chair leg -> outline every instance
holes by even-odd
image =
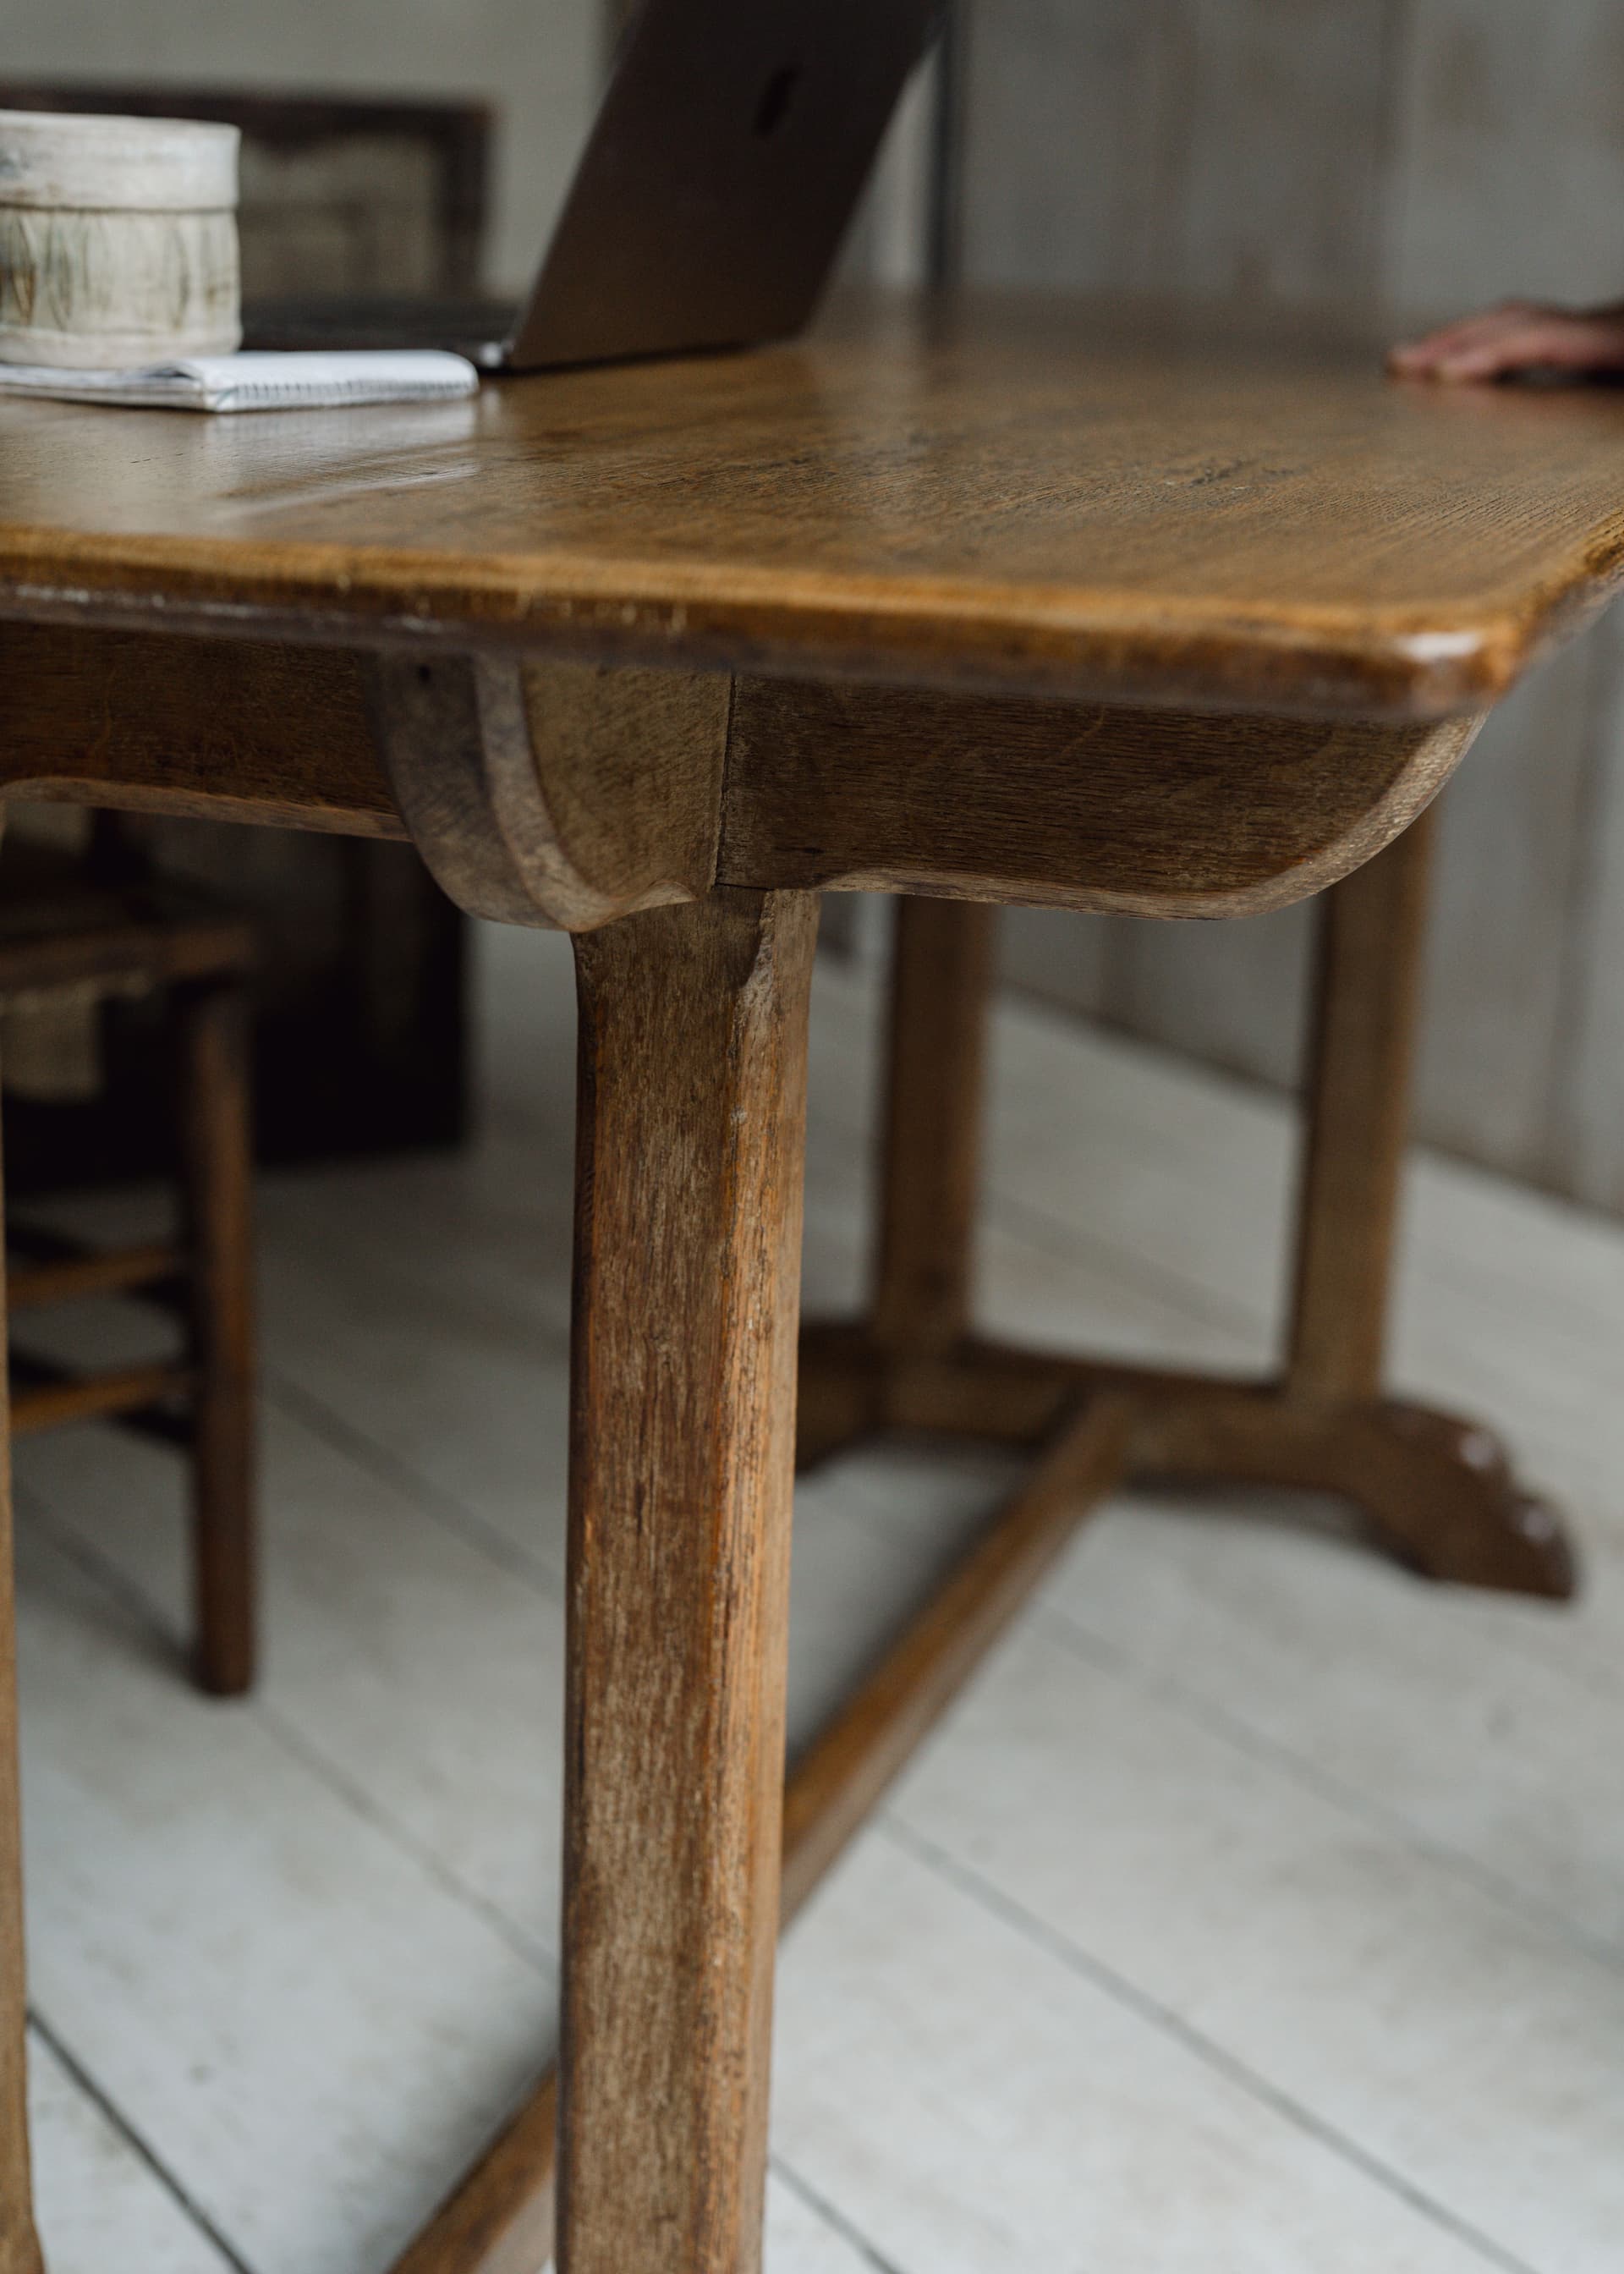
[[[192,1359],[195,1380],[192,1465],[192,1501],[196,1679],[202,1690],[219,1697],[241,1696],[252,1686],[256,1668],[255,1321],[252,1239],[252,1169],[249,1099],[247,999],[240,983],[219,983],[180,990],[177,998],[184,1205],[190,1275]]]
[[[772,1975],[779,1899],[788,1578],[808,1011],[816,903],[808,896],[720,891],[704,903],[640,914],[576,942],[581,1021],[568,1599],[564,1929],[556,2263],[560,2274],[755,2274],[761,2263]]]

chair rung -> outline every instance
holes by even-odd
[[[18,1436],[54,1427],[76,1419],[120,1414],[192,1393],[195,1384],[190,1367],[169,1363],[36,1383],[14,1389],[11,1403],[11,1433]]]
[[[180,1276],[186,1266],[179,1250],[163,1242],[146,1246],[79,1254],[22,1264],[10,1273],[6,1291],[8,1305],[14,1311],[96,1294],[109,1294],[144,1287]]]

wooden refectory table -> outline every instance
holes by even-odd
[[[555,2218],[559,2274],[750,2274],[758,2266],[775,1934],[1080,1518],[1124,1474],[1150,1470],[1318,1486],[1355,1499],[1389,1544],[1435,1575],[1561,1593],[1570,1575],[1554,1519],[1520,1495],[1487,1432],[1383,1398],[1379,1379],[1430,805],[1494,703],[1604,603],[1624,567],[1624,397],[1395,387],[1365,342],[1225,337],[1159,319],[1010,302],[845,312],[812,342],[765,352],[508,381],[468,404],[214,419],[12,401],[0,406],[0,790],[413,840],[451,895],[476,914],[575,933],[581,999],[561,2050],[557,2070],[404,2255],[398,2274],[536,2274]],[[1174,1378],[980,1341],[966,1312],[980,1055],[991,907],[1011,901],[1169,917],[1244,915],[1325,890],[1328,910],[1290,1348],[1277,1381]],[[1034,1449],[1034,1474],[784,1785],[784,1706],[807,1007],[819,892],[832,886],[904,893],[876,1288],[864,1320],[807,1329],[801,1355],[803,1457],[886,1427],[987,1435]],[[0,1534],[0,2274],[38,2274],[24,2107],[22,1956],[9,1530]]]

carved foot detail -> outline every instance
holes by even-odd
[[[966,1340],[936,1353],[886,1351],[859,1325],[811,1325],[803,1335],[801,1457],[805,1465],[882,1430],[913,1431],[1036,1447],[1071,1400],[1092,1393],[1125,1394],[1137,1412],[1129,1467],[1132,1475],[1269,1485],[1332,1494],[1357,1506],[1387,1546],[1414,1569],[1437,1580],[1567,1600],[1577,1586],[1575,1555],[1556,1512],[1520,1487],[1501,1442],[1483,1425],[1396,1400],[1319,1402],[1289,1398],[1279,1386],[1158,1372]]]
[[[1572,1549],[1553,1510],[1521,1490],[1500,1442],[1479,1424],[1395,1400],[1320,1404],[1291,1400],[1277,1390],[1180,1385],[1146,1397],[1135,1462],[1140,1472],[1275,1485],[1333,1494],[1357,1505],[1391,1548],[1417,1570],[1439,1580],[1566,1600],[1574,1593],[1577,1578]]]
[[[1549,1502],[1522,1489],[1501,1441],[1480,1424],[1390,1400],[1360,1416],[1350,1458],[1369,1482],[1357,1496],[1395,1547],[1431,1577],[1561,1600],[1572,1598],[1578,1580],[1576,1557],[1559,1516]],[[1369,1444],[1368,1458],[1360,1459],[1360,1443]]]

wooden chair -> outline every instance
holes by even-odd
[[[19,1434],[97,1414],[183,1442],[191,1457],[198,1682],[212,1694],[240,1695],[253,1681],[255,1646],[250,1089],[256,1086],[274,1108],[259,1145],[272,1158],[300,1158],[457,1139],[464,1127],[464,922],[409,847],[290,832],[267,839],[248,860],[240,831],[215,823],[102,815],[88,862],[11,839],[0,875],[0,999],[8,1007],[103,1004],[117,995],[165,993],[182,1145],[183,1231],[177,1242],[95,1254],[13,1225],[12,1318],[75,1295],[123,1291],[181,1308],[190,1328],[185,1356],[167,1363],[68,1380],[37,1358],[13,1361],[13,1426]],[[477,289],[487,208],[491,115],[486,106],[82,81],[0,83],[0,108],[201,117],[234,123],[243,131],[241,230],[244,299],[264,305],[287,295],[469,297]],[[124,1018],[94,1102],[46,1108],[14,1096],[6,1112],[13,1194],[143,1174],[166,1163],[175,1103],[153,1075],[154,1023]],[[228,894],[252,917],[224,915],[201,893]],[[248,1078],[250,1035],[259,1082]]]
[[[190,1460],[197,1684],[214,1696],[239,1696],[252,1686],[255,1668],[254,1352],[246,984],[255,945],[250,925],[173,885],[132,874],[120,847],[110,862],[16,839],[0,861],[0,1006],[9,1017],[62,1004],[102,1005],[115,997],[164,991],[174,1062],[181,1206],[178,1235],[168,1240],[102,1250],[16,1224],[8,1224],[9,1310],[25,1344],[28,1314],[76,1297],[132,1293],[180,1314],[186,1328],[183,1352],[158,1362],[80,1374],[14,1349],[11,1366],[11,1427],[19,1436],[88,1417],[109,1417],[184,1445]]]

